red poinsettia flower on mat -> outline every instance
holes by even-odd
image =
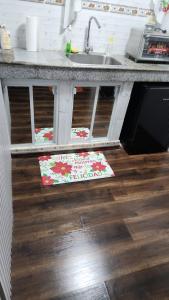
[[[76,131],[76,135],[79,137],[87,137],[88,136],[88,132],[84,131],[86,130],[82,130],[77,132]]]
[[[101,162],[95,162],[97,163],[93,163],[92,166],[93,170],[96,171],[101,171],[105,170],[106,166],[100,163]]]
[[[43,137],[48,139],[49,140],[53,140],[53,133],[52,132],[48,132],[44,134]]]
[[[39,161],[45,161],[50,159],[52,157],[48,155],[46,156],[40,156],[39,159],[38,157]]]
[[[37,133],[41,132],[41,128],[35,128],[35,133]]]
[[[82,152],[77,154],[81,157],[85,157],[89,156],[89,153],[87,152]]]
[[[52,185],[54,182],[54,180],[49,176],[42,176],[42,184],[45,185]]]
[[[72,167],[72,166],[66,163],[61,162],[57,162],[54,167],[51,168],[51,170],[55,173],[57,173],[63,175],[63,176],[67,174],[71,173]]]

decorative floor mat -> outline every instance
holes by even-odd
[[[36,128],[35,131],[35,142],[38,144],[48,143],[52,143],[53,141],[53,128]],[[85,140],[89,138],[89,136],[90,130],[87,128],[83,128],[84,127],[80,128],[72,128],[71,131],[71,139],[74,140],[81,139]]]
[[[82,153],[64,154],[60,155],[44,156],[39,157],[39,161],[41,173],[42,185],[51,185],[67,183],[103,178],[115,176],[115,175],[102,152],[80,152]]]

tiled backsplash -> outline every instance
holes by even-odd
[[[59,5],[64,5],[64,0],[19,0],[22,1],[31,2],[44,4]]]
[[[71,38],[73,46],[82,51],[84,47],[84,43],[85,31],[90,17],[95,16],[101,25],[101,29],[99,31],[93,24],[91,31],[90,42],[93,47],[94,51],[103,52],[108,48],[108,41],[110,37],[113,37],[113,41],[112,54],[124,54],[127,41],[132,27],[136,27],[143,28],[147,20],[147,17],[140,17],[140,11],[146,12],[145,15],[149,14],[150,0],[105,0],[103,5],[103,0],[91,1],[82,0],[83,9],[78,14],[76,22],[72,25],[72,34]],[[5,24],[11,33],[12,43],[13,47],[18,47],[25,48],[25,25],[27,16],[37,16],[39,19],[39,41],[40,49],[50,49],[48,50],[64,49],[65,45],[64,33],[61,30],[61,25],[63,21],[63,12],[64,8],[62,0],[52,0],[61,5],[53,5],[41,4],[34,2],[15,0],[0,0],[0,22]],[[97,7],[88,9],[84,7],[84,3],[90,4],[91,2],[97,4]],[[105,6],[108,6],[111,5],[111,10],[105,10]],[[115,6],[116,10],[111,11]],[[138,9],[138,7],[142,7],[142,9]],[[46,0],[46,2],[51,1],[51,0]],[[124,14],[123,7],[125,10],[125,14]],[[100,8],[104,6],[103,10]]]
[[[150,15],[154,12],[152,11],[153,10],[136,7],[131,6],[114,4],[101,2],[99,1],[82,1],[82,8],[96,10],[107,12],[109,12],[121,14],[136,16],[140,16],[145,17],[148,15]]]
[[[146,9],[141,7],[136,7],[127,5],[113,4],[112,5],[111,0],[107,1],[108,2],[96,1],[82,0],[82,8],[85,9],[97,10],[106,12],[110,12],[115,13],[128,15],[145,17],[148,15],[154,14],[152,13],[154,12],[150,9]],[[64,5],[65,0],[20,0],[22,1],[26,1],[39,3],[43,3],[55,5]]]

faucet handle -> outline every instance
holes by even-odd
[[[88,54],[93,51],[93,47],[91,46],[87,47],[87,45],[84,50],[85,53]]]

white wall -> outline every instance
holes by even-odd
[[[36,15],[40,17],[40,33],[39,37],[41,49],[63,49],[64,42],[63,35],[60,31],[64,8],[63,6],[51,5],[15,0],[0,0],[0,24],[5,23],[10,31],[12,38],[12,43],[13,47],[25,47],[25,20],[27,15]],[[92,34],[91,38],[95,51],[104,52],[107,44],[108,37],[112,35],[115,37],[114,52],[119,54],[123,54],[125,50],[126,42],[128,38],[131,27],[136,26],[143,27],[146,21],[146,18],[137,16],[123,15],[107,12],[91,11],[93,10],[82,9],[78,16],[77,20],[73,27],[72,34],[72,41],[74,46],[81,50],[83,49],[84,35],[89,17],[93,15],[97,17],[102,27],[99,32],[93,23],[92,28]],[[103,2],[111,2],[117,4],[123,4],[145,8],[149,8],[149,4],[150,0],[106,0]]]

